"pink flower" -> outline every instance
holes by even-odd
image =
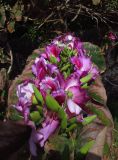
[[[88,100],[90,100],[86,90],[81,87],[89,81],[85,80],[88,78],[90,81],[95,79],[99,73],[97,69],[94,65],[91,60],[86,54],[82,44],[79,38],[75,37],[71,34],[68,33],[58,37],[54,39],[52,43],[45,48],[45,52],[41,54],[38,58],[36,58],[34,63],[32,66],[32,71],[35,76],[35,79],[27,81],[17,86],[17,95],[19,99],[17,104],[14,106],[20,114],[24,117],[24,123],[31,127],[32,131],[29,143],[30,143],[30,149],[31,153],[35,156],[37,155],[37,149],[36,144],[40,145],[40,147],[44,147],[47,140],[53,135],[57,128],[60,129],[59,125],[65,123],[65,127],[64,125],[65,131],[68,126],[68,118],[75,117],[78,122],[83,121],[83,117],[87,115],[86,104]],[[66,66],[63,62],[70,60]],[[34,98],[33,101],[34,103],[32,105],[32,98]],[[68,54],[66,59],[66,50]],[[85,78],[82,78],[87,75],[89,75]],[[36,88],[32,86],[35,84]],[[52,105],[55,105],[54,109]],[[60,60],[63,56],[62,61]],[[64,52],[60,52],[64,50],[65,48]],[[58,106],[57,101],[59,104]],[[50,95],[49,97],[47,95]]]
[[[40,80],[39,86],[40,90],[44,97],[46,97],[46,96],[49,92],[50,94],[54,91],[58,91],[56,90],[60,89],[60,85],[58,81],[57,79],[56,81],[56,78],[49,77],[45,77],[41,82]]]
[[[46,126],[44,126],[40,129],[37,130],[37,139],[40,144],[41,147],[43,147],[46,141],[54,132],[57,128],[59,123],[59,121],[57,120],[51,119],[44,125]]]
[[[79,53],[80,55],[84,53],[85,53],[85,51],[83,47],[83,45],[79,38],[73,36],[73,34],[68,33],[66,34],[65,34],[56,38],[57,39],[54,39],[52,43],[58,46],[64,48],[62,47],[67,47],[67,45],[70,49],[77,50],[78,51],[78,55]]]
[[[72,74],[66,79],[64,89],[65,87],[65,91],[66,91],[71,87],[76,86],[80,86],[80,81],[78,75],[76,73],[76,72]]]
[[[68,89],[69,92],[72,93],[72,98],[71,98],[76,104],[77,102],[77,104],[82,106],[83,105],[87,102],[88,98],[86,91],[83,89],[78,85],[79,86],[73,86],[69,88]]]
[[[80,74],[83,72],[89,72],[90,68],[91,70],[92,63],[89,57],[83,55],[78,57],[76,56],[72,57],[71,60],[72,64],[74,64],[76,69],[80,72]]]
[[[36,58],[35,62],[32,66],[32,71],[37,78],[39,79],[43,79],[45,76],[47,72],[47,62],[44,58],[40,57],[42,58]]]
[[[113,32],[109,32],[108,35],[109,40],[114,41],[118,38],[117,37]]]
[[[71,114],[78,115],[79,115],[82,110],[82,108],[71,99],[68,99],[67,102],[68,108]]]
[[[45,54],[48,60],[50,61],[51,56],[52,57],[54,57],[58,60],[56,61],[60,61],[59,54],[60,56],[61,49],[57,46],[53,44],[48,46],[47,45],[45,52]]]
[[[62,44],[68,45],[68,44],[76,39],[77,38],[72,35],[73,34],[68,33],[63,35],[62,35],[55,38],[52,42],[52,43],[60,46]]]
[[[59,121],[54,119],[52,116],[52,118],[48,116],[47,116],[45,120],[42,125],[42,128],[40,128],[36,130],[37,129],[32,129],[32,133],[31,134],[29,143],[30,145],[30,150],[32,154],[32,155],[36,156],[37,155],[37,151],[36,153],[37,149],[36,144],[38,144],[42,147],[43,147],[45,143],[48,139],[55,131],[57,128],[59,124]]]
[[[19,99],[18,103],[16,103],[18,104],[14,106],[17,110],[18,111],[23,115],[25,122],[29,121],[28,120],[28,118],[30,110],[29,106],[30,107],[32,103],[32,96],[34,93],[32,83],[31,83],[27,81],[23,83],[19,85],[18,84],[17,91],[17,95]]]
[[[99,71],[97,67],[96,66],[92,66],[91,70],[89,71],[92,75],[92,78],[94,81],[99,74]]]
[[[52,92],[52,94],[51,94],[58,102],[60,104],[64,103],[66,96],[65,91],[63,89],[59,89],[57,90]]]
[[[36,77],[40,80],[44,79],[45,77],[45,76],[49,75],[50,76],[53,74],[57,74],[59,72],[56,66],[49,63],[42,57],[38,58],[36,58],[35,62],[32,66],[32,71]]]
[[[42,90],[46,90],[44,91],[48,90],[52,91],[56,90],[60,88],[59,82],[54,78],[50,77],[46,77],[41,81],[40,86],[41,91]]]
[[[77,76],[75,75],[76,74],[72,75],[67,79],[65,87],[65,91],[67,92],[67,105],[68,109],[70,112],[71,113],[75,115],[81,114],[80,113],[82,109],[81,107],[88,101],[88,96],[85,90],[83,89],[81,89],[80,84],[80,82]]]
[[[87,56],[83,55],[79,55],[81,56],[75,56],[71,58],[71,61],[72,63],[75,67],[75,71],[81,76],[86,76],[88,74],[92,74],[92,79],[94,79],[98,76],[99,72],[97,68],[98,67],[95,67],[92,63],[91,59]]]
[[[24,120],[27,124],[28,121],[30,110],[29,106],[32,104],[25,98],[21,97],[19,97],[19,100],[17,104],[15,106],[14,104],[14,109],[15,107],[17,111],[19,111],[24,118]]]
[[[65,98],[65,93],[63,87],[62,79],[60,79],[60,76],[56,76],[55,78],[49,77],[45,77],[39,84],[39,86],[40,90],[44,97],[48,94],[46,93],[50,93],[58,102],[62,104],[64,102]]]

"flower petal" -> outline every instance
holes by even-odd
[[[36,132],[33,128],[31,134],[29,141],[30,151],[33,156],[37,156],[37,148],[36,144],[37,140],[36,136]]]
[[[40,146],[43,147],[44,145],[44,144],[49,137],[50,136],[51,136],[56,129],[59,123],[59,121],[55,120],[53,120],[43,128],[39,129],[37,132],[37,136],[40,137],[39,140]],[[43,139],[40,139],[41,138]]]
[[[67,102],[68,108],[71,113],[75,113],[76,115],[80,114],[81,110],[82,110],[79,105],[78,105],[75,103],[70,99],[68,99]]]
[[[52,96],[60,103],[58,104],[62,104],[65,100],[65,93],[63,89],[58,89],[60,90],[54,91],[52,92]]]
[[[61,50],[60,49],[60,48],[53,44],[50,45],[49,44],[46,48],[46,51],[45,51],[47,55],[49,61],[50,59],[50,57],[53,56],[56,58],[57,58],[58,62],[60,60],[59,55]]]
[[[76,74],[71,74],[73,75],[69,75],[71,76],[66,80],[65,85],[65,91],[66,91],[71,87],[76,86],[80,86],[80,83],[78,77],[77,78]]]
[[[71,92],[73,96],[72,95],[72,100],[76,103],[80,105],[84,105],[88,100],[89,98],[86,92],[86,90],[80,88],[80,86],[75,86],[71,87],[67,90]]]

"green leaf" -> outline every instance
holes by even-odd
[[[63,72],[63,73],[65,80],[68,76],[66,72]]]
[[[41,115],[43,114],[43,110],[42,106],[37,105],[36,107]]]
[[[59,108],[58,112],[58,116],[61,120],[62,119],[66,117],[66,114],[63,108]]]
[[[95,115],[91,115],[93,116],[89,116],[85,118],[84,117],[82,124],[85,125],[86,125],[92,122],[96,119],[97,116]]]
[[[4,28],[5,23],[6,19],[5,11],[4,7],[0,5],[0,28]]]
[[[41,102],[42,105],[44,105],[44,101],[42,95],[38,89],[33,85],[33,88],[35,96],[39,102]]]
[[[103,125],[110,126],[111,125],[111,121],[107,116],[101,109],[97,108],[96,109],[96,105],[95,107],[92,103],[88,104],[90,103],[86,104],[86,108],[87,106],[93,113],[97,115],[98,118],[102,121]]]
[[[50,56],[50,62],[54,64],[58,64],[56,63],[58,62],[56,57],[52,56]]]
[[[64,129],[67,127],[67,116],[63,108],[59,108],[58,112],[58,116],[61,120],[61,128]]]
[[[61,68],[61,72],[64,71],[65,71],[70,67],[70,63],[65,65]]]
[[[13,33],[15,30],[15,21],[9,21],[7,24],[7,28],[10,33]]]
[[[82,85],[81,88],[86,89],[90,88],[89,87],[87,83],[86,83]]]
[[[65,145],[64,151],[63,152],[61,156],[61,159],[65,160],[69,160],[70,158],[70,152],[69,148],[70,150],[69,145]]]
[[[14,121],[18,121],[23,120],[23,116],[17,115],[18,114],[13,114],[10,119]]]
[[[10,119],[14,121],[18,121],[23,120],[23,116],[20,115],[18,111],[14,108],[13,107],[10,111]]]
[[[104,54],[99,46],[93,44],[89,42],[84,42],[84,47],[86,50],[88,55],[91,56],[92,60],[98,67],[101,71],[104,71],[106,67],[105,63]]]
[[[92,77],[91,73],[90,75],[89,73],[88,75],[80,79],[80,80],[82,83],[86,83],[90,81]]]
[[[110,151],[109,145],[106,143],[104,145],[103,154],[105,155],[109,155]]]
[[[70,139],[67,138],[67,137],[60,135],[56,135],[49,138],[49,146],[53,146],[52,149],[50,148],[52,150],[60,152],[60,154],[63,154],[64,151],[66,146],[68,146],[70,149],[72,145]]]
[[[22,11],[21,10],[17,10],[15,13],[16,22],[17,20],[18,22],[22,20]]]
[[[73,124],[66,129],[66,132],[69,132],[75,129],[75,127],[76,129],[78,125],[76,123],[74,124]]]
[[[62,119],[61,123],[61,127],[62,129],[66,129],[67,125],[67,117],[66,117]]]
[[[33,53],[31,56],[31,59],[34,60],[40,55],[34,52]]]
[[[37,105],[38,103],[38,102],[35,96],[33,94],[32,99],[32,103],[33,105]]]
[[[38,111],[34,111],[30,113],[30,117],[33,122],[38,123],[40,121],[41,117],[39,112]]]
[[[22,83],[22,81],[23,80],[19,79],[17,80],[16,81],[17,85],[18,84]]]
[[[88,152],[94,144],[95,142],[95,140],[93,140],[88,142],[86,144],[80,148],[80,153],[83,154],[87,154]]]
[[[18,2],[20,1],[17,1],[12,8],[12,11],[15,17],[14,17],[17,22],[18,20],[18,22],[22,20],[23,11],[24,9],[24,5],[20,3]]]
[[[62,64],[66,62],[67,62],[67,57],[65,57],[61,56],[61,62],[64,62]]]
[[[46,98],[46,102],[47,108],[55,112],[58,112],[61,107],[57,101],[50,95],[47,95]]]
[[[104,100],[101,98],[103,97],[101,97],[96,93],[89,92],[89,96],[95,101],[101,104],[104,104]]]
[[[67,121],[71,124],[76,123],[77,122],[77,118],[75,117],[72,118],[68,120],[70,121]]]

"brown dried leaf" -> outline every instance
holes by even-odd
[[[11,21],[7,23],[7,28],[10,33],[13,33],[15,30],[15,21]]]
[[[5,23],[6,19],[5,11],[4,7],[0,5],[0,28],[4,28]]]
[[[21,147],[23,146],[21,145],[24,145],[29,138],[30,134],[30,129],[22,124],[16,123],[9,121],[4,122],[0,121],[0,159],[2,160],[6,160],[4,159],[8,160],[8,158],[11,154],[15,152]]]
[[[92,0],[93,5],[99,5],[101,1],[102,0]]]
[[[24,70],[23,71],[21,75],[20,75],[16,78],[14,79],[16,80],[13,80],[9,89],[8,96],[8,107],[9,105],[7,117],[11,116],[10,115],[11,109],[10,109],[13,105],[17,103],[18,99],[17,94],[16,96],[16,91],[17,85],[21,83],[25,80],[29,78],[32,78],[33,76],[32,72],[31,71],[31,67],[34,62],[34,58],[31,57],[35,55],[35,57],[38,56],[39,52],[39,50],[34,50],[33,54],[30,56],[29,57],[27,60],[27,63]]]
[[[112,123],[108,126],[103,125],[102,121],[101,121],[97,118],[94,122],[84,127],[82,132],[81,134],[82,140],[83,138],[83,143],[84,143],[90,139],[94,139],[95,140],[95,144],[94,145],[90,150],[86,158],[86,160],[90,160],[94,158],[94,159],[96,158],[101,159],[103,156],[103,152],[104,144],[107,143],[111,148],[112,140],[112,134],[113,126],[113,122],[111,114],[109,110],[106,106],[102,105],[94,104],[94,106],[98,109],[102,110],[102,111],[111,122]],[[104,100],[106,103],[107,99],[106,92],[102,83],[100,79],[100,77],[98,77],[95,84],[92,85],[90,89],[91,92],[97,92],[97,94],[101,96]]]
[[[107,143],[109,146],[110,148],[112,140],[112,136],[113,122],[112,117],[109,110],[106,106],[102,105],[94,104],[96,108],[101,109],[105,114],[108,119],[110,119],[112,125],[108,126],[103,125],[102,121],[101,121],[97,118],[94,122],[84,127],[82,132],[81,135],[81,136],[83,140],[82,145],[84,145],[87,141],[91,139],[95,140],[95,145],[90,151],[87,157],[91,157],[93,155],[97,155],[97,157],[102,157],[103,155],[103,149],[104,143]],[[10,88],[8,97],[8,105],[10,106],[16,103],[17,99],[13,96],[15,96],[14,94],[16,91],[16,86],[18,85],[18,81],[20,81],[20,82],[31,76],[31,65],[33,64],[34,60],[33,61],[31,55],[30,58],[28,60],[29,63],[26,66],[23,72],[19,77],[14,80]],[[95,84],[92,85],[90,89],[90,92],[95,92],[99,95],[101,96],[105,103],[106,103],[107,99],[106,92],[99,76],[98,78],[95,83]],[[39,53],[38,51],[37,53]],[[100,140],[101,139],[103,140]]]

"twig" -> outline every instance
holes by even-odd
[[[54,13],[52,12],[43,22],[43,23],[38,26],[38,29],[42,27],[47,21],[50,17],[51,18]]]
[[[76,14],[71,21],[71,22],[75,21],[80,13],[81,9],[81,5],[80,3],[80,7]]]
[[[113,83],[105,77],[104,79],[110,84],[113,86],[114,86],[118,87],[118,85]]]
[[[13,63],[13,56],[11,48],[10,48],[9,44],[7,44],[9,51],[10,59],[11,63],[9,68],[8,69],[7,74],[9,75],[12,69]]]

